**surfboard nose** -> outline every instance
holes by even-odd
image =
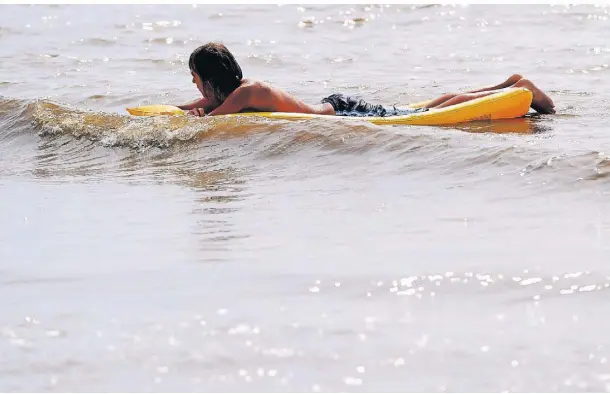
[[[177,107],[170,105],[151,105],[147,106],[142,106],[138,107],[126,108],[127,112],[134,116],[145,116],[176,115],[183,115],[184,111]]]

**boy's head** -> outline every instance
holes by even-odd
[[[231,53],[223,44],[217,43],[208,43],[194,50],[189,59],[189,67],[193,76],[193,82],[196,83],[199,90],[206,98],[216,100],[218,104],[222,103],[241,83],[243,77],[241,68]]]

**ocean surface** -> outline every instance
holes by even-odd
[[[610,391],[610,88],[610,6],[270,5],[217,6],[165,5],[0,5],[0,387],[0,391],[434,391]],[[124,108],[149,104],[182,104],[199,97],[187,67],[191,50],[208,41],[221,41],[234,53],[247,77],[266,81],[312,103],[338,91],[388,105],[407,103],[500,82],[516,72],[533,81],[555,100],[557,114],[447,127],[375,126],[364,122],[235,120],[204,118],[131,118]]]

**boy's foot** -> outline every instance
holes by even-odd
[[[542,114],[555,114],[554,104],[551,98],[547,95],[530,81],[526,79],[522,79],[512,86],[514,87],[524,87],[533,92],[533,98],[531,106],[534,110]]]

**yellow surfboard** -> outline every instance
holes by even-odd
[[[474,121],[508,119],[523,117],[529,110],[533,96],[532,92],[524,88],[510,88],[498,93],[459,104],[439,109],[432,109],[428,111],[399,116],[375,117],[358,117],[293,113],[271,112],[256,112],[221,115],[228,117],[240,117],[255,116],[269,119],[292,120],[324,119],[329,118],[350,121],[366,121],[380,125],[447,125]],[[158,116],[163,115],[176,116],[185,115],[184,111],[174,106],[166,105],[152,105],[126,109],[130,114],[136,116]],[[410,108],[419,108],[425,105],[427,101],[409,105]]]

